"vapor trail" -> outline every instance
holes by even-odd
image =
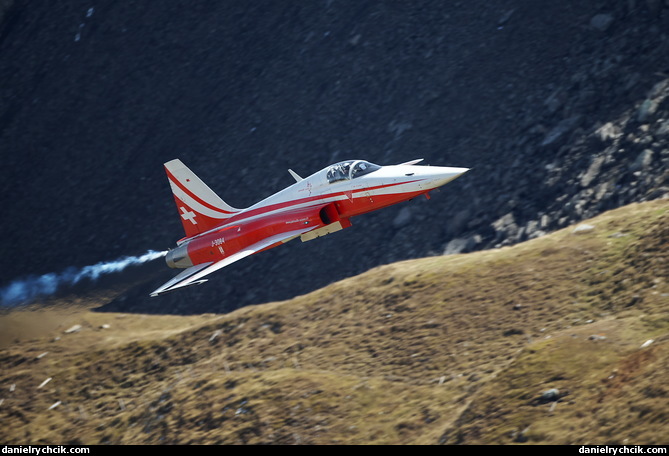
[[[13,306],[23,303],[27,303],[40,296],[46,296],[54,294],[61,286],[66,285],[72,286],[77,284],[84,279],[95,281],[102,275],[123,271],[128,266],[142,264],[165,256],[168,251],[157,252],[151,250],[140,256],[126,256],[113,261],[102,262],[80,268],[71,267],[60,273],[49,273],[38,277],[32,276],[16,280],[0,290],[0,306]]]

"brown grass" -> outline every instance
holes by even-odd
[[[665,200],[625,207],[588,221],[596,228],[576,235],[571,228],[517,246],[464,255],[425,258],[383,266],[290,301],[250,307],[222,316],[172,317],[79,313],[85,329],[53,341],[53,333],[45,337],[19,341],[0,352],[0,416],[3,422],[2,440],[9,443],[361,443],[385,444],[480,443],[604,443],[667,444],[669,392],[664,382],[668,372],[667,334],[669,327],[666,245],[669,238],[669,203]],[[559,401],[541,401],[542,390],[558,388]],[[111,329],[100,330],[101,318],[111,319]],[[48,377],[54,378],[40,390],[36,387]],[[647,339],[655,339],[647,348],[639,348]],[[39,360],[35,357],[46,350],[50,353]]]

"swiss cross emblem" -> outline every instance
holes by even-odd
[[[192,211],[188,211],[185,207],[179,207],[182,212],[181,216],[183,220],[187,220],[191,222],[193,225],[197,225],[197,221],[195,221],[196,214]]]

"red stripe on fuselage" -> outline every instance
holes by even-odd
[[[248,218],[277,210],[284,209],[294,206],[311,202],[316,202],[317,205],[319,201],[335,197],[343,196],[350,192],[350,191],[333,193],[310,197],[269,205],[249,211],[245,211],[226,220],[226,222],[230,223],[243,220]],[[373,191],[394,186],[407,184],[420,181],[418,180],[388,184],[373,187],[354,189],[356,193]]]
[[[338,210],[340,210],[343,217],[353,217],[377,210],[405,201],[412,199],[427,192],[427,190],[418,190],[411,192],[394,193],[375,195],[371,195],[367,197],[356,198],[352,201],[345,199],[336,202]]]
[[[291,207],[312,202],[316,205],[320,203],[325,204],[330,203],[323,200],[329,199],[334,197],[345,196],[349,191],[333,193],[299,199],[270,205],[262,207],[249,211],[244,211],[221,221],[219,227],[222,228],[230,224],[243,223],[247,219],[274,211],[285,209],[289,211]],[[381,195],[371,196],[376,200],[393,200],[381,205],[374,204],[374,209],[381,208],[403,200],[412,198],[422,193],[425,193],[425,189],[420,191],[393,194],[389,195]],[[355,190],[356,193],[362,193],[390,187],[418,182],[423,179],[417,179],[411,181],[380,185],[375,187],[361,188]],[[212,228],[203,234],[207,234],[215,231],[218,228]],[[360,213],[369,212],[366,210],[362,210]],[[197,235],[190,239],[196,238],[202,235]],[[360,215],[355,213],[350,216]]]

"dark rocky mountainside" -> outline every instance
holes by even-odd
[[[355,219],[352,228],[307,244],[296,242],[240,262],[216,275],[207,285],[151,300],[146,291],[175,273],[164,268],[159,277],[110,304],[109,309],[172,312],[224,311],[248,304],[289,298],[381,264],[408,258],[489,248],[528,239],[631,202],[664,197],[669,191],[669,3],[665,0],[576,1],[504,0],[497,2],[363,2],[340,0],[300,2],[125,2],[72,0],[65,2],[0,1],[0,130],[3,281],[172,246],[182,233],[161,163],[179,157],[232,206],[245,207],[293,182],[286,168],[308,175],[336,160],[358,157],[386,165],[423,157],[429,164],[470,167],[474,170],[433,196]]]

